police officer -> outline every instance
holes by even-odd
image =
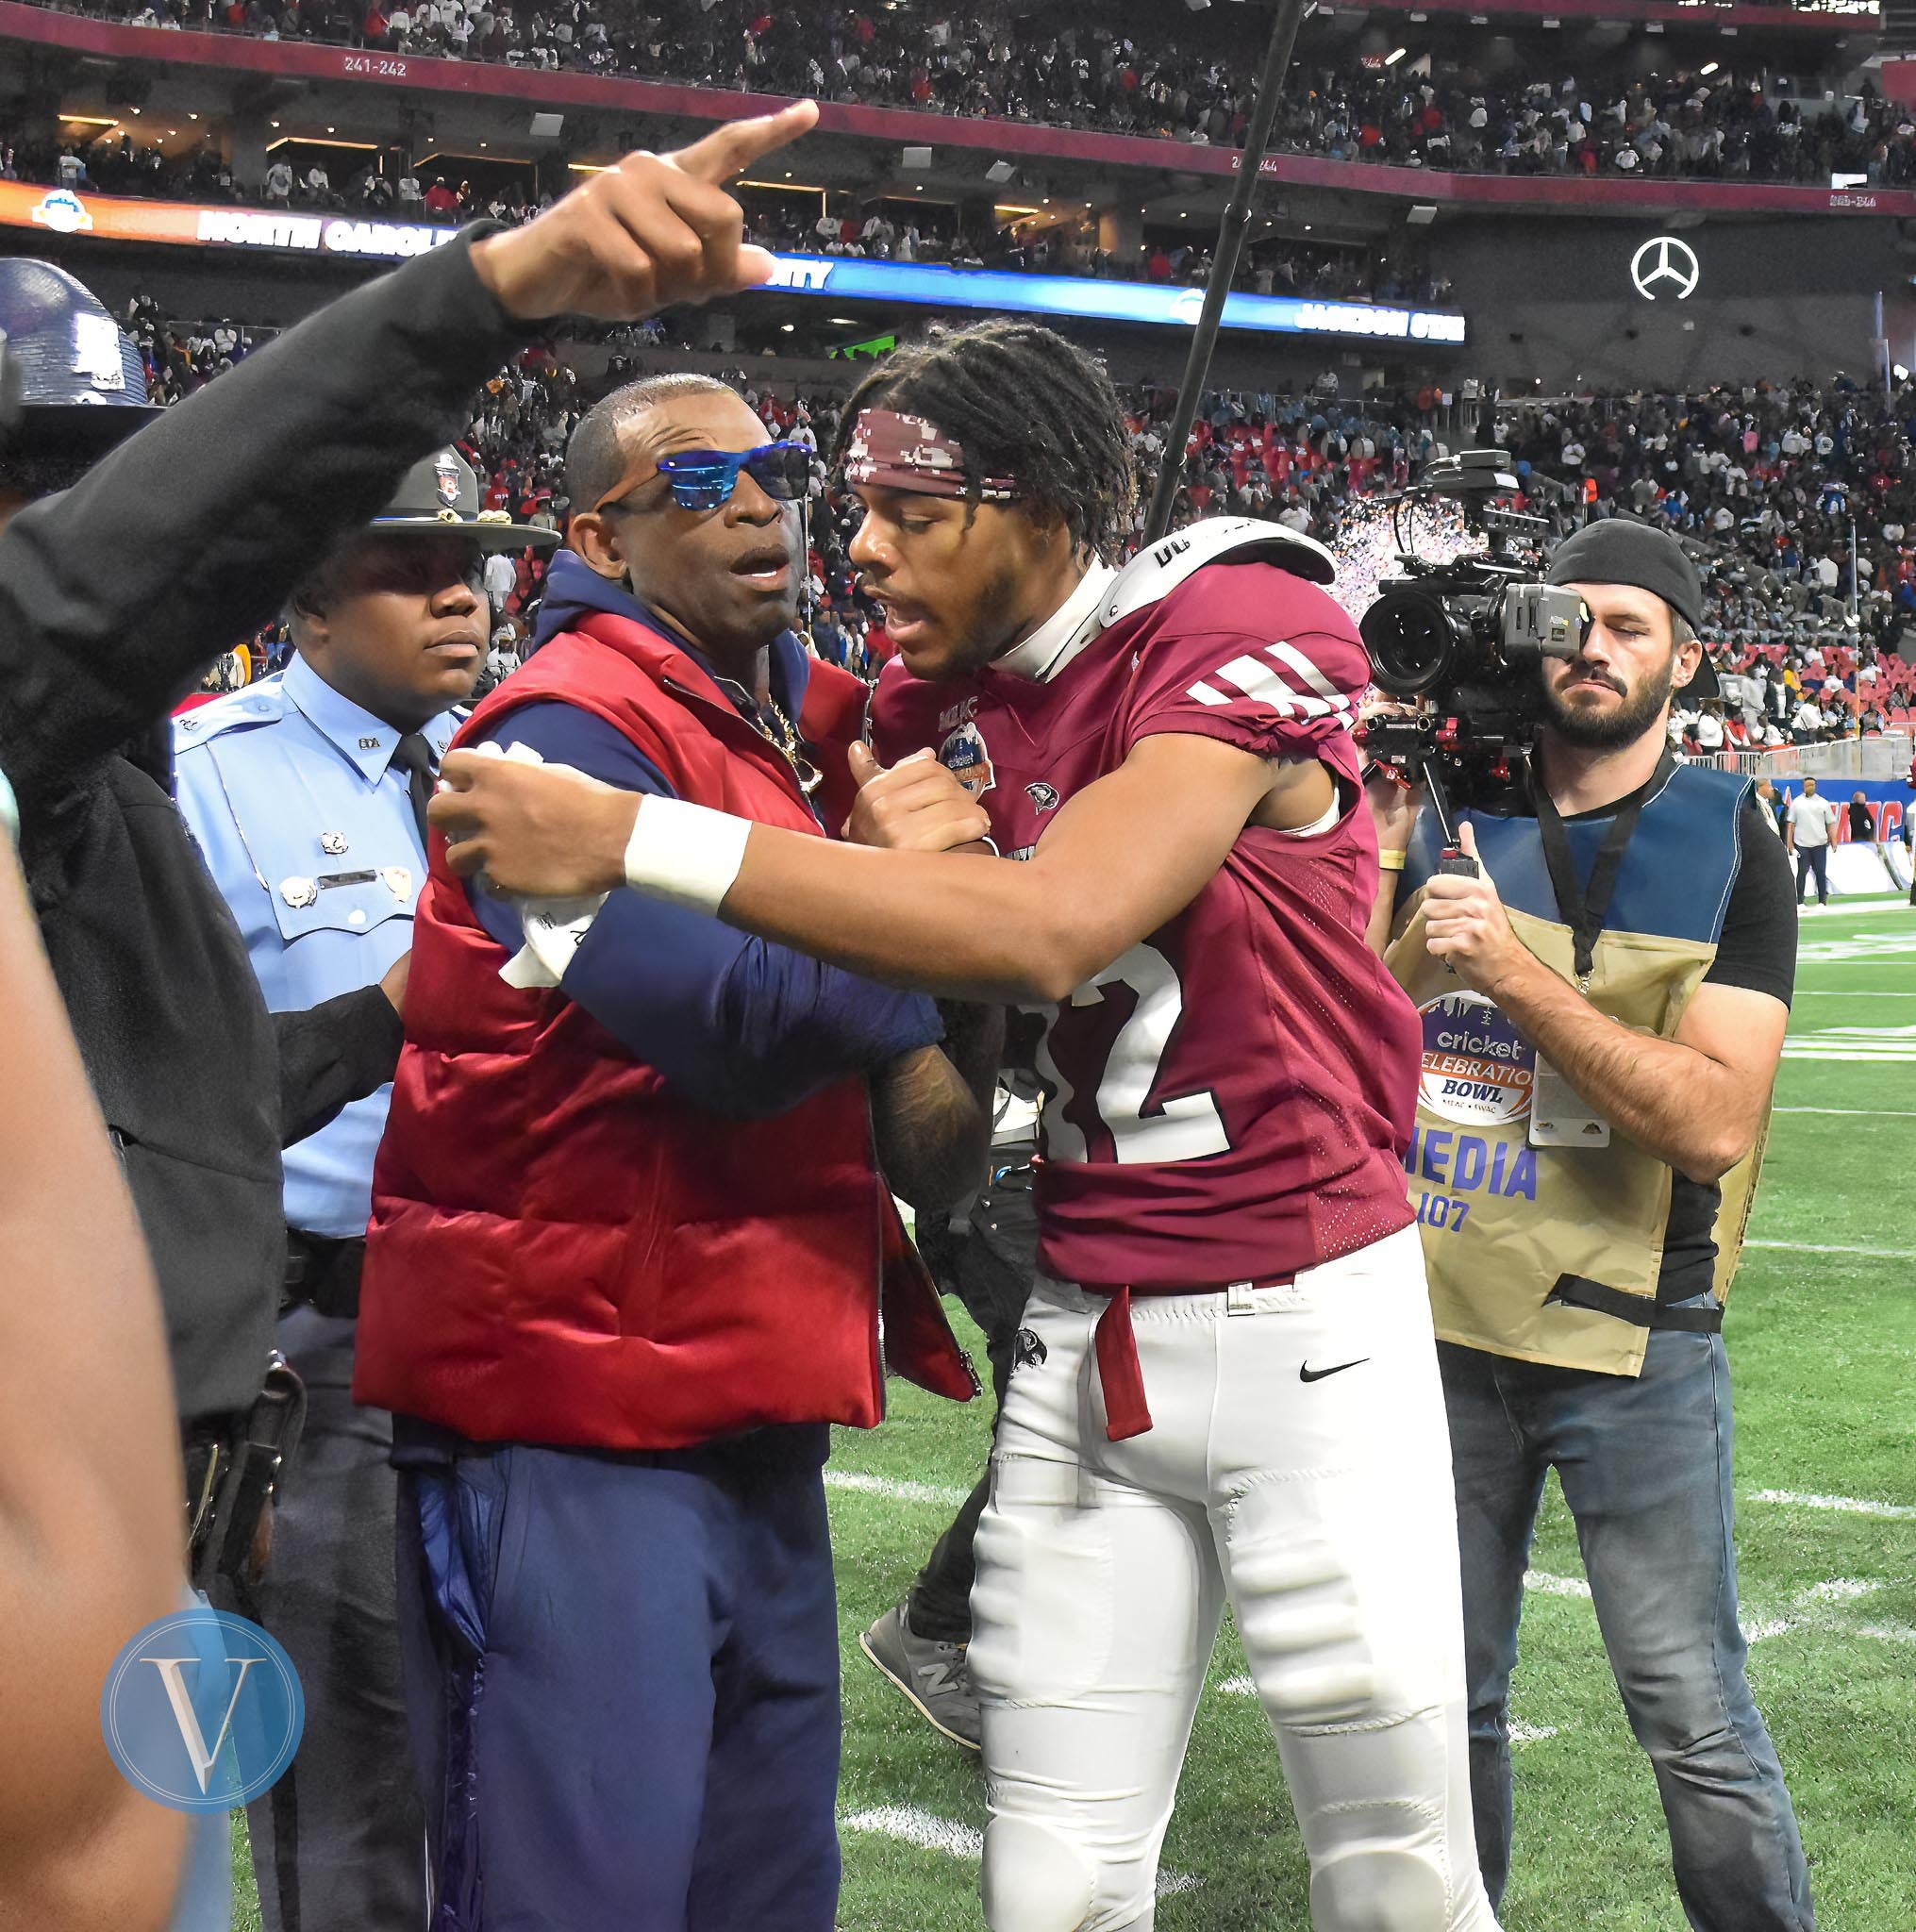
[[[270,1008],[298,1009],[405,973],[414,904],[425,877],[424,813],[438,764],[483,664],[492,625],[484,575],[489,557],[558,539],[480,509],[475,475],[455,449],[443,449],[414,466],[383,513],[332,555],[292,592],[288,612],[295,654],[285,672],[175,720],[178,803],[241,932]],[[354,1322],[375,1156],[391,1095],[384,1085],[284,1155],[289,1265],[278,1345],[307,1384],[308,1408],[300,1459],[282,1491],[272,1566],[258,1592],[263,1618],[294,1657],[308,1699],[307,1739],[292,1774],[253,1807],[252,1840],[266,1924],[308,1932],[408,1932],[425,1923],[424,1823],[407,1747],[393,1591],[393,1490],[390,1416],[351,1404]]]
[[[1729,1389],[1720,1324],[1757,1174],[1793,984],[1795,914],[1787,861],[1739,774],[1675,763],[1665,741],[1672,693],[1710,676],[1696,637],[1702,600],[1695,572],[1674,539],[1630,521],[1591,524],[1557,549],[1548,575],[1580,591],[1591,619],[1577,657],[1545,666],[1543,726],[1527,787],[1462,812],[1462,846],[1482,867],[1476,878],[1440,873],[1435,824],[1374,795],[1392,928],[1385,958],[1425,1014],[1425,1066],[1408,1169],[1423,1231],[1450,1421],[1461,1541],[1473,1788],[1479,1855],[1493,1901],[1508,1877],[1512,1822],[1508,1704],[1531,1533],[1547,1469],[1558,1471],[1621,1694],[1659,1782],[1682,1905],[1697,1932],[1806,1932],[1813,1924],[1804,1853],[1774,1749],[1749,1690],[1736,1610]]]
[[[390,1077],[398,1049],[396,1014],[379,988],[272,1016],[244,991],[244,950],[173,808],[166,707],[212,654],[239,573],[225,574],[260,498],[258,482],[223,444],[227,398],[193,413],[185,433],[245,490],[196,529],[171,412],[148,406],[142,358],[99,302],[71,275],[44,261],[0,260],[0,329],[6,333],[0,463],[0,757],[19,798],[21,854],[42,941],[136,1207],[160,1287],[183,1453],[192,1580],[227,1606],[251,1578],[276,1471],[297,1437],[298,1385],[272,1359],[273,1316],[281,1279],[280,1148]],[[231,1875],[225,1816],[216,1813],[195,1825],[176,1902],[180,1932],[214,1932],[227,1923]],[[159,442],[150,470],[130,449],[106,473],[91,466],[142,428]]]
[[[745,287],[770,272],[769,257],[741,244],[741,216],[722,183],[810,125],[816,110],[806,104],[722,128],[674,156],[632,156],[519,228],[471,231],[337,300],[180,406],[149,421],[140,357],[79,284],[44,262],[0,259],[0,754],[19,808],[21,858],[43,944],[101,1113],[111,1132],[158,1278],[193,1495],[218,1494],[212,1526],[227,1523],[222,1472],[271,1469],[250,1453],[286,1254],[280,1146],[313,1131],[358,1093],[350,1077],[370,1056],[342,1031],[378,1024],[382,991],[361,988],[310,1012],[268,1016],[237,931],[173,807],[167,711],[230,639],[255,633],[316,558],[379,508],[409,464],[469,421],[471,392],[523,343],[525,324],[572,311],[623,321]],[[214,1814],[177,1897],[179,1932],[213,1932],[226,1923],[230,1887],[223,1814]],[[42,1917],[51,1925],[98,1868],[99,1833],[90,1825],[84,1845],[60,1846]],[[116,417],[145,427],[108,456]]]

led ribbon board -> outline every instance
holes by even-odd
[[[115,241],[225,247],[391,261],[424,254],[454,238],[456,227],[277,209],[261,209],[101,196],[69,190],[0,182],[0,225]]]
[[[784,292],[1140,324],[1191,328],[1197,320],[1205,298],[1202,289],[895,262],[865,258],[778,255],[771,287]],[[1460,345],[1466,341],[1466,320],[1460,313],[1370,304],[1232,292],[1225,299],[1222,325],[1248,331]]]
[[[108,197],[64,189],[0,182],[0,225],[100,239],[392,261],[425,253],[453,239],[457,227],[297,211]],[[1189,328],[1196,324],[1205,295],[1200,289],[846,258],[778,255],[769,288],[786,293]],[[1460,313],[1374,304],[1231,292],[1224,305],[1223,326],[1252,332],[1452,345],[1466,342],[1466,321]]]

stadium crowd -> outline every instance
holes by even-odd
[[[892,1205],[974,1213],[1008,1174],[991,1148],[1002,1015],[940,1011],[913,985],[1025,1012],[1055,1007],[1038,1064],[1079,1064],[1109,1154],[1078,1130],[1103,1222],[1069,1280],[1033,1279],[1028,1251],[994,1330],[994,1469],[934,1549],[963,1555],[959,1633],[913,1622],[925,1575],[858,1640],[872,1663],[949,1740],[980,1750],[993,1813],[983,1854],[984,1919],[1145,1922],[1158,1848],[1226,1600],[1277,1729],[1324,1926],[1353,1923],[1491,1927],[1510,1864],[1508,1755],[1464,1766],[1466,1737],[1507,1738],[1515,1614],[1547,1464],[1578,1528],[1620,1494],[1631,1545],[1583,1539],[1631,1724],[1664,1791],[1677,1886],[1725,1902],[1718,1925],[1808,1923],[1807,1866],[1779,1763],[1741,1674],[1730,1521],[1721,1287],[1734,1269],[1775,1080],[1797,944],[1781,846],[1744,830],[1744,785],[1680,769],[1664,751],[1672,677],[1704,634],[1723,688],[1670,735],[1688,752],[1885,730],[1908,713],[1916,635],[1916,392],[1833,384],[1505,401],[1473,384],[1348,393],[1334,363],[1306,391],[1116,391],[1091,350],[1049,329],[993,323],[907,343],[850,395],[785,360],[611,391],[648,357],[625,332],[547,326],[570,306],[589,317],[745,293],[763,277],[719,184],[813,120],[809,104],[595,179],[549,218],[452,239],[305,322],[268,354],[231,318],[175,319],[150,295],[111,314],[48,264],[13,265],[51,347],[9,369],[8,623],[27,648],[6,719],[19,876],[0,837],[0,940],[37,916],[86,1049],[40,1084],[66,1091],[70,1129],[26,1081],[17,1113],[92,1149],[94,1213],[117,1213],[117,1244],[74,1248],[83,1215],[10,1138],[42,1217],[21,1257],[131,1281],[155,1310],[194,1318],[132,1338],[158,1367],[144,1390],[105,1385],[100,1453],[27,1485],[47,1521],[115,1461],[160,1477],[80,1548],[154,1527],[138,1563],[103,1572],[153,1619],[124,1660],[178,1625],[180,1509],[194,1584],[231,1597],[295,1653],[314,1718],[296,1784],[284,1781],[306,1707],[286,1672],[284,1746],[248,1822],[265,1922],[319,1926],[375,1826],[380,1883],[456,1914],[831,1926],[839,1881],[841,1648],[822,1468],[830,1424],[871,1425],[889,1370],[958,1401],[983,1394]],[[1359,777],[1350,723],[1370,675],[1362,648],[1322,588],[1246,555],[1214,570],[1198,532],[1116,571],[1163,459],[1183,472],[1178,518],[1267,517],[1342,558],[1354,608],[1391,567],[1404,493],[1467,444],[1508,448],[1508,491],[1565,541],[1548,573],[1583,592],[1588,661],[1563,666],[1532,770],[1535,831],[1521,799],[1466,808],[1461,831]],[[1420,1012],[1513,1028],[1590,1111],[1573,1141],[1534,1093],[1537,1122],[1444,1112],[1423,1091]],[[278,687],[180,717],[155,770],[151,730],[218,641],[285,610],[295,650]],[[50,1567],[11,1564],[60,1730],[95,1755],[97,1619],[50,1644]],[[947,850],[989,832],[1026,866],[847,852],[930,779]],[[1100,989],[1185,1015],[1154,1045],[1151,1081],[1201,1102],[1147,1121]],[[950,668],[975,687],[866,691],[891,623],[915,672],[947,608]],[[232,1889],[228,1819],[206,1806],[171,1923]],[[1088,1607],[1097,1668],[1014,1649],[1035,1608]],[[160,1841],[143,1919],[90,1910],[89,1887],[46,1928],[158,1926],[180,1846]],[[1452,840],[1495,866],[1569,953],[1531,951],[1484,871],[1443,868]],[[1597,962],[1607,900],[1639,817],[1622,967]],[[1154,1230],[1151,1168],[1200,1174],[1202,1213]],[[1513,1341],[1565,1282],[1593,1292],[1532,1362]],[[1788,826],[1827,904],[1827,838],[1807,777]],[[126,444],[76,487],[80,430],[119,405]],[[1611,819],[1573,901],[1561,819]],[[218,1010],[228,1055],[142,1020]],[[190,1131],[163,1167],[141,1129],[172,1097]],[[1468,1320],[1441,1364],[1422,1324],[1427,1291]],[[1333,1580],[1339,1611],[1304,1645],[1284,1618]],[[1506,1374],[1548,1436],[1511,1457]],[[1277,1416],[1260,1391],[1366,1374]],[[1325,1565],[1269,1560],[1307,1511]],[[1601,1172],[1616,1197],[1599,1226],[1569,1181]],[[233,1160],[225,1215],[205,1212],[207,1157]],[[1061,1803],[1117,1784],[1112,1830]],[[208,681],[232,692],[264,654],[234,649]],[[1433,546],[1469,541],[1441,496],[1427,504]],[[1144,1459],[1177,1455],[1205,1492],[1178,1494]],[[72,1766],[51,1781],[70,1809],[100,1785]],[[103,1728],[133,1785],[109,1674]],[[1033,1213],[1048,1242],[1059,1206],[1041,1169]],[[1583,1271],[1624,1257],[1635,1300]],[[34,1390],[82,1388],[78,1350]],[[1474,1058],[1505,1036],[1437,1034]]]
[[[1204,240],[1149,234],[1128,257],[1100,246],[1098,224],[1089,211],[1081,220],[1012,222],[986,231],[941,225],[937,210],[907,211],[899,222],[886,205],[868,213],[850,208],[819,213],[747,202],[751,238],[777,250],[905,261],[944,262],[958,268],[1053,274],[1202,287],[1209,283],[1213,255]],[[1369,249],[1307,243],[1292,236],[1250,240],[1241,258],[1232,286],[1258,294],[1304,294],[1339,299],[1430,302],[1444,300],[1451,285],[1421,265],[1386,262]]]
[[[841,7],[829,14],[750,0],[96,0],[76,9],[139,25],[358,44],[405,54],[588,72],[1135,134],[1214,146],[1240,143],[1253,83],[1241,21],[1178,18],[1175,38],[1146,13],[1103,12],[1083,28],[1002,11]],[[1495,72],[1436,55],[1376,69],[1325,68],[1307,43],[1301,74],[1279,116],[1274,145],[1320,157],[1465,172],[1611,175],[1825,182],[1837,171],[1891,186],[1916,178],[1916,121],[1874,94],[1796,98],[1760,68],[1643,75],[1623,66],[1571,75],[1527,60]]]
[[[173,154],[123,129],[85,142],[70,137],[0,136],[0,178],[110,194],[239,203],[448,225],[482,218],[517,224],[528,220],[552,200],[517,182],[476,186],[469,179],[387,172],[368,161],[336,183],[323,159],[300,166],[282,157],[273,160],[258,182],[238,177],[210,132],[192,149]],[[802,213],[767,196],[746,203],[753,239],[779,250],[949,264],[958,268],[1070,275],[1200,287],[1208,283],[1212,258],[1208,244],[1171,235],[1149,238],[1128,258],[1099,247],[1095,221],[965,229],[945,207],[865,212]],[[1233,286],[1251,293],[1428,303],[1443,301],[1450,285],[1420,265],[1386,262],[1365,248],[1321,246],[1287,237],[1253,242],[1241,258]]]
[[[1722,711],[1680,718],[1693,751],[1807,742],[1884,731],[1916,705],[1916,386],[1889,396],[1844,384],[1827,391],[1802,384],[1714,390],[1692,397],[1598,396],[1500,404],[1492,427],[1523,487],[1517,507],[1546,516],[1559,537],[1591,515],[1632,514],[1674,532],[1697,553],[1707,599],[1703,634],[1728,677]],[[1360,608],[1395,552],[1382,500],[1421,477],[1428,462],[1460,439],[1449,397],[1434,390],[1342,398],[1329,371],[1307,396],[1235,391],[1207,394],[1191,433],[1176,521],[1220,513],[1275,518],[1326,543],[1344,558],[1345,596]],[[555,342],[535,344],[485,387],[460,448],[484,479],[484,505],[542,527],[562,527],[568,509],[561,473],[564,445],[591,395]],[[857,507],[830,491],[824,454],[814,464],[808,525],[809,641],[821,657],[874,676],[885,651],[846,556]],[[221,320],[171,321],[143,294],[129,303],[123,321],[144,355],[153,399],[175,402],[228,368],[272,333]],[[741,370],[734,379],[769,433],[830,452],[841,398]],[[1140,475],[1156,475],[1174,392],[1141,388],[1126,392],[1127,425]],[[543,573],[528,555],[497,602],[515,637]],[[625,338],[614,343],[604,383],[621,380],[633,367]]]
[[[1890,654],[1899,640],[1916,641],[1916,485],[1910,456],[1916,389],[1887,397],[1845,385],[1825,391],[1800,384],[1716,390],[1693,397],[1612,396],[1503,404],[1495,414],[1494,442],[1510,451],[1524,493],[1517,507],[1546,516],[1560,536],[1589,516],[1628,513],[1671,530],[1697,550],[1707,593],[1705,638],[1730,650],[1737,669],[1758,659],[1774,664],[1789,693],[1836,678],[1852,727],[1869,713],[1872,683],[1908,698],[1914,651]],[[1188,495],[1192,511],[1275,516],[1370,564],[1388,564],[1391,547],[1371,498],[1417,478],[1441,447],[1438,393],[1343,401],[1323,391],[1305,400],[1245,393],[1209,399],[1193,433]],[[1141,460],[1155,467],[1162,446],[1156,425],[1172,400],[1158,394],[1132,420]]]
[[[192,147],[169,154],[154,140],[136,141],[130,131],[108,132],[88,142],[67,133],[0,130],[0,178],[108,194],[265,205],[311,211],[348,211],[363,216],[457,225],[482,218],[516,224],[528,220],[552,200],[513,182],[479,187],[464,177],[453,183],[442,175],[387,175],[373,165],[360,166],[336,185],[322,159],[297,168],[284,157],[272,160],[257,181],[236,175],[210,131]]]

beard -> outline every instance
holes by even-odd
[[[1600,674],[1621,694],[1622,702],[1609,713],[1589,711],[1568,703],[1555,684],[1545,681],[1542,691],[1544,717],[1556,735],[1570,745],[1588,750],[1612,750],[1634,742],[1662,721],[1670,702],[1675,652],[1674,648],[1661,672],[1632,688],[1609,671]]]

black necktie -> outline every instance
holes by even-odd
[[[436,764],[432,747],[421,733],[413,732],[402,737],[392,754],[392,763],[407,773],[409,796],[423,844],[428,852],[427,834],[427,808],[436,785]]]

